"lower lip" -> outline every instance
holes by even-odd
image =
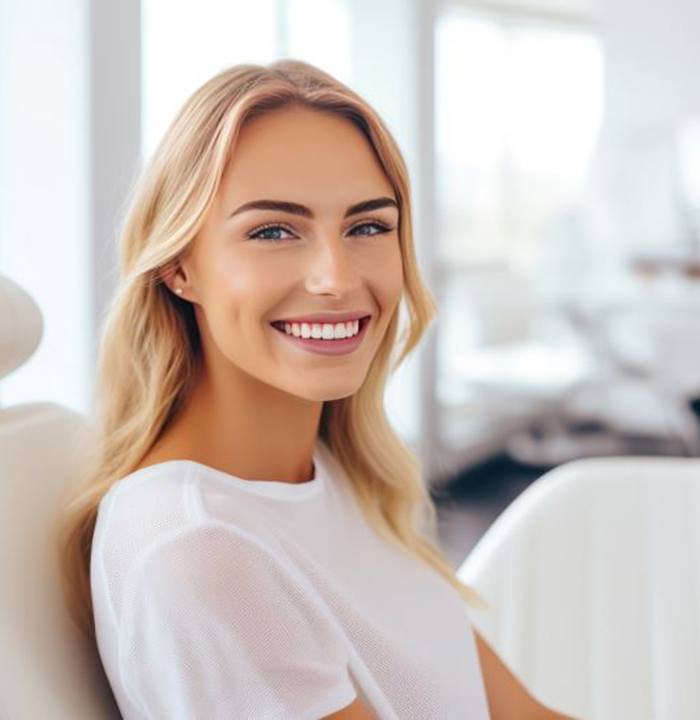
[[[328,355],[344,355],[352,352],[361,344],[367,329],[372,317],[368,317],[360,321],[360,326],[358,334],[350,338],[339,339],[335,340],[327,340],[308,338],[302,338],[287,334],[285,331],[273,326],[272,327],[289,341],[295,344],[303,349],[317,354]]]

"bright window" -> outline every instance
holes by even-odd
[[[345,82],[349,81],[351,69],[350,46],[351,26],[347,3],[343,0],[257,0],[253,3],[236,0],[201,0],[195,4],[188,0],[142,0],[143,72],[142,101],[143,151],[146,158],[150,155],[183,102],[196,88],[216,73],[229,66],[241,63],[267,64],[281,57],[291,57],[316,64]]]
[[[601,43],[589,27],[528,18],[519,19],[453,8],[440,16],[436,29],[436,137],[438,197],[441,226],[439,253],[440,261],[467,265],[493,260],[507,260],[527,271],[537,258],[538,246],[550,223],[580,195],[596,143],[602,116],[603,63]]]
[[[150,155],[179,108],[193,91],[210,77],[229,65],[240,63],[267,63],[274,59],[278,44],[277,5],[276,0],[257,0],[253,3],[200,0],[196,4],[186,0],[142,0],[142,110],[143,150],[146,157]]]

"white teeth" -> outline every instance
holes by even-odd
[[[359,320],[356,320],[343,323],[284,323],[284,331],[288,334],[292,335],[296,337],[321,339],[328,340],[348,338],[358,334],[359,330]]]

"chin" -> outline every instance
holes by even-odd
[[[361,383],[351,387],[345,382],[342,387],[334,388],[318,388],[316,392],[296,393],[302,395],[307,399],[311,401],[321,402],[337,400],[352,396],[360,389]]]

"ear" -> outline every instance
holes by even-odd
[[[159,282],[163,283],[174,294],[183,299],[187,297],[189,287],[186,274],[179,261],[175,260],[162,268],[158,273]]]

